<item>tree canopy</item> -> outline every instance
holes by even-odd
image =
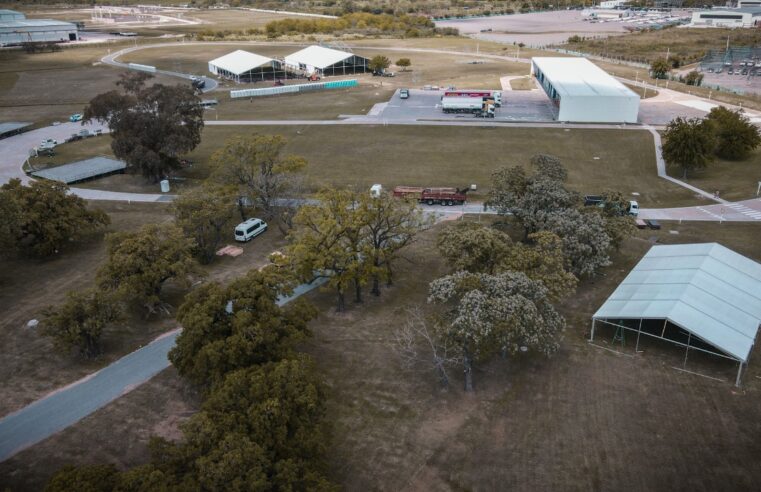
[[[374,72],[382,72],[389,67],[391,63],[389,58],[383,55],[376,55],[370,60],[368,64],[368,68]]]
[[[716,140],[712,125],[710,122],[696,118],[688,119],[677,117],[669,123],[664,134],[664,142],[662,148],[662,154],[667,163],[680,168],[683,172],[684,179],[688,177],[688,172],[704,168],[713,161],[713,155],[716,145]]]
[[[495,275],[477,274],[461,271],[435,280],[430,284],[428,300],[430,304],[442,306],[443,312],[438,327],[439,335],[456,344],[461,351],[466,391],[472,391],[472,366],[475,361],[483,361],[498,353],[513,354],[530,350],[549,355],[558,349],[561,335],[565,327],[565,322],[548,301],[547,290],[541,282],[531,280],[524,273],[506,272]]]
[[[408,58],[401,58],[396,61],[395,65],[396,65],[402,69],[402,71],[404,71],[412,65],[411,60]]]
[[[205,183],[201,188],[183,193],[173,202],[173,207],[177,226],[181,228],[185,235],[194,241],[194,252],[200,263],[205,264],[210,263],[215,256],[215,252],[225,236],[229,236],[233,232],[230,223],[236,208],[236,193],[229,188]]]
[[[9,215],[4,215],[0,229],[0,245],[6,253],[13,249],[19,250],[30,255],[42,257],[56,253],[70,243],[109,224],[110,220],[107,214],[98,209],[90,209],[83,199],[68,193],[69,188],[65,184],[53,181],[31,181],[28,186],[24,185],[17,178],[0,187],[0,209]]]
[[[158,224],[149,224],[134,232],[122,232],[110,234],[106,237],[108,258],[98,271],[97,276],[98,286],[104,290],[111,291],[127,301],[133,301],[145,307],[152,314],[162,305],[160,294],[164,283],[171,279],[180,286],[189,286],[191,276],[197,271],[192,256],[194,244],[193,240],[185,237],[181,229],[174,225]]]
[[[747,158],[751,151],[755,150],[761,143],[761,135],[757,126],[738,110],[731,110],[723,106],[715,106],[705,118],[711,125],[716,137],[716,143],[715,154],[724,159],[737,160]]]
[[[200,143],[203,126],[203,109],[200,104],[200,99],[189,85],[166,86],[161,84],[146,86],[147,76],[139,72],[128,72],[117,84],[121,86],[122,92],[115,90],[95,96],[84,110],[84,120],[94,118],[108,125],[112,139],[111,146],[115,156],[125,161],[128,167],[155,181],[167,176],[169,172],[181,166],[181,156],[191,151]]]
[[[303,173],[307,163],[304,158],[293,155],[284,155],[283,151],[287,142],[283,136],[276,136],[254,134],[250,136],[233,136],[226,141],[224,146],[211,157],[215,169],[214,176],[217,181],[239,187],[240,193],[248,203],[260,211],[267,220],[276,218],[286,226],[290,226],[294,211],[302,194],[304,182]],[[242,211],[241,218],[246,218]]]
[[[44,318],[42,324],[42,333],[52,339],[57,349],[66,355],[74,348],[83,358],[94,358],[101,354],[100,338],[105,327],[121,319],[122,315],[120,305],[110,296],[106,293],[94,289],[80,292],[74,291],[69,292],[65,302],[58,306],[47,308],[44,312]]]
[[[665,79],[672,68],[672,64],[665,58],[658,58],[651,63],[650,70],[652,77],[658,79]]]
[[[233,370],[284,358],[291,354],[293,343],[309,333],[307,323],[316,314],[304,301],[297,300],[284,307],[278,307],[277,298],[289,294],[288,281],[272,269],[254,271],[224,287],[217,283],[208,283],[190,292],[177,312],[177,319],[183,327],[183,331],[177,338],[176,345],[168,356],[180,374],[197,384],[209,385],[222,380],[225,374]]]

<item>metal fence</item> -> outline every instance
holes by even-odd
[[[358,85],[357,79],[346,79],[306,84],[288,85],[254,89],[230,90],[230,97],[234,98],[257,97],[266,96],[322,90],[354,87]]]

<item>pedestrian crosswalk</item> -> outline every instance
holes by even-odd
[[[757,210],[749,207],[741,203],[732,203],[725,206],[729,208],[736,212],[740,213],[751,218],[755,220],[761,220],[761,210]],[[758,200],[759,204],[761,204],[761,200]]]

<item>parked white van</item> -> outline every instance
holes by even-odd
[[[241,242],[246,242],[257,236],[267,230],[267,223],[260,219],[256,218],[251,218],[237,225],[235,229],[235,240]]]

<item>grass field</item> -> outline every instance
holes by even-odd
[[[749,158],[741,161],[730,161],[719,159],[712,163],[704,170],[692,172],[686,182],[712,193],[718,189],[722,198],[732,201],[749,199],[757,196],[758,185],[761,180],[761,149],[756,149]],[[669,173],[681,179],[681,174],[672,168]]]
[[[532,78],[528,77],[525,77],[513,79],[509,81],[512,90],[531,90],[537,88]]]
[[[192,168],[178,172],[176,176],[185,180],[176,182],[190,187],[209,176],[209,158],[231,135],[259,133],[284,135],[289,140],[285,151],[306,157],[309,163],[306,173],[313,188],[330,185],[366,188],[378,182],[388,189],[398,185],[461,186],[476,184],[479,189],[474,198],[481,200],[488,189],[491,174],[498,166],[524,164],[537,152],[558,155],[569,170],[569,186],[584,194],[596,193],[608,188],[616,189],[628,195],[637,191],[641,206],[675,206],[702,203],[693,194],[656,176],[652,137],[645,131],[536,129],[524,128],[482,128],[423,126],[317,126],[209,126],[205,128],[201,145],[189,156],[195,163]],[[156,186],[131,175],[117,175],[83,184],[88,187],[129,191],[156,192]],[[67,162],[85,156],[91,148],[90,139],[56,147],[56,162]],[[106,137],[95,141],[94,154],[110,154]]]
[[[631,342],[622,349],[610,342],[611,334],[598,334],[597,345],[629,354],[621,355],[587,344],[590,316],[655,241],[672,243],[716,240],[756,260],[761,260],[758,242],[761,227],[756,224],[665,224],[662,231],[643,231],[627,242],[601,276],[582,282],[576,296],[560,306],[570,322],[560,351],[551,358],[530,357],[477,365],[475,394],[463,394],[459,373],[452,371],[453,385],[448,393],[439,391],[433,374],[420,367],[404,370],[393,349],[393,327],[404,321],[408,306],[425,303],[427,282],[447,272],[434,251],[438,226],[405,251],[394,287],[384,290],[381,298],[368,297],[362,306],[351,305],[345,314],[334,313],[332,291],[309,294],[323,313],[310,324],[315,336],[301,347],[315,358],[330,387],[328,407],[334,434],[329,453],[332,478],[347,490],[585,490],[658,490],[662,488],[701,491],[750,489],[761,478],[756,462],[761,449],[759,365],[751,364],[743,390],[735,390],[729,381],[716,381],[673,370],[670,366],[681,366],[683,353],[664,344],[643,344],[644,352],[634,357]],[[146,462],[145,444],[150,433],[176,437],[176,425],[197,407],[197,399],[170,369],[149,384],[132,392],[83,421],[0,465],[0,475],[8,485],[31,484],[34,490],[58,467],[66,463],[114,462],[126,467]],[[721,377],[733,368],[691,355],[686,369]]]

